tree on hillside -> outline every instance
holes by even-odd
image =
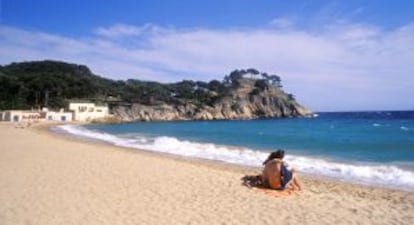
[[[64,107],[68,99],[82,99],[99,102],[105,101],[108,96],[116,96],[117,100],[131,103],[152,104],[157,104],[161,103],[174,104],[193,103],[202,106],[206,104],[211,105],[215,102],[228,95],[234,90],[238,88],[241,79],[250,79],[244,77],[247,73],[256,76],[255,87],[255,93],[265,90],[271,85],[281,87],[281,80],[279,76],[260,72],[254,68],[233,70],[231,73],[225,76],[223,81],[213,80],[209,82],[186,80],[174,83],[164,84],[156,82],[143,81],[134,79],[122,80],[113,80],[101,77],[92,73],[86,66],[54,61],[45,61],[14,63],[0,67],[0,109],[28,109],[35,107],[49,106],[51,108],[57,108]]]
[[[217,93],[219,93],[223,92],[225,88],[224,84],[223,84],[217,80],[213,80],[208,83],[208,89]]]
[[[281,80],[279,76],[277,75],[272,75],[268,76],[268,79],[272,85],[273,85],[280,88],[281,86],[282,88],[281,81]]]
[[[259,71],[253,68],[249,68],[248,70],[247,68],[247,73],[250,73],[255,75],[259,75],[261,73]]]
[[[256,79],[255,86],[255,87],[259,88],[261,91],[266,90],[269,88],[268,81],[264,79],[258,79],[257,81]]]
[[[229,75],[231,82],[234,82],[244,77],[242,76],[245,74],[244,71],[235,70],[233,71],[232,71]]]

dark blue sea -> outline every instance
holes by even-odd
[[[158,122],[142,122],[104,125],[98,124],[80,126],[74,125],[65,125],[58,128],[67,132],[76,135],[105,141],[115,145],[139,149],[175,154],[187,157],[194,157],[221,161],[248,166],[259,167],[270,152],[282,147],[286,152],[286,161],[302,173],[365,184],[414,190],[414,111],[379,111],[377,112],[352,112],[318,113],[311,118],[266,119],[262,120]]]

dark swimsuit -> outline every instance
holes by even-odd
[[[291,171],[287,169],[287,168],[284,163],[281,163],[281,188],[282,190],[286,188],[287,182],[288,184],[290,180],[291,180],[293,176]]]

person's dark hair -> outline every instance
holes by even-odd
[[[271,153],[268,157],[263,163],[264,166],[268,161],[269,161],[273,159],[283,159],[284,157],[284,150],[280,149],[276,150],[278,151],[272,152]]]

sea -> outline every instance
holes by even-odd
[[[371,111],[369,112],[324,112],[316,113],[310,118],[297,118],[241,120],[201,121],[147,122],[137,122],[114,124],[64,125],[52,128],[52,131],[64,133],[87,139],[103,141],[113,145],[136,149],[166,153],[187,157],[219,161],[249,167],[260,167],[270,152],[280,149],[285,150],[285,161],[301,173],[306,175],[326,178],[361,184],[414,191],[414,111]]]

